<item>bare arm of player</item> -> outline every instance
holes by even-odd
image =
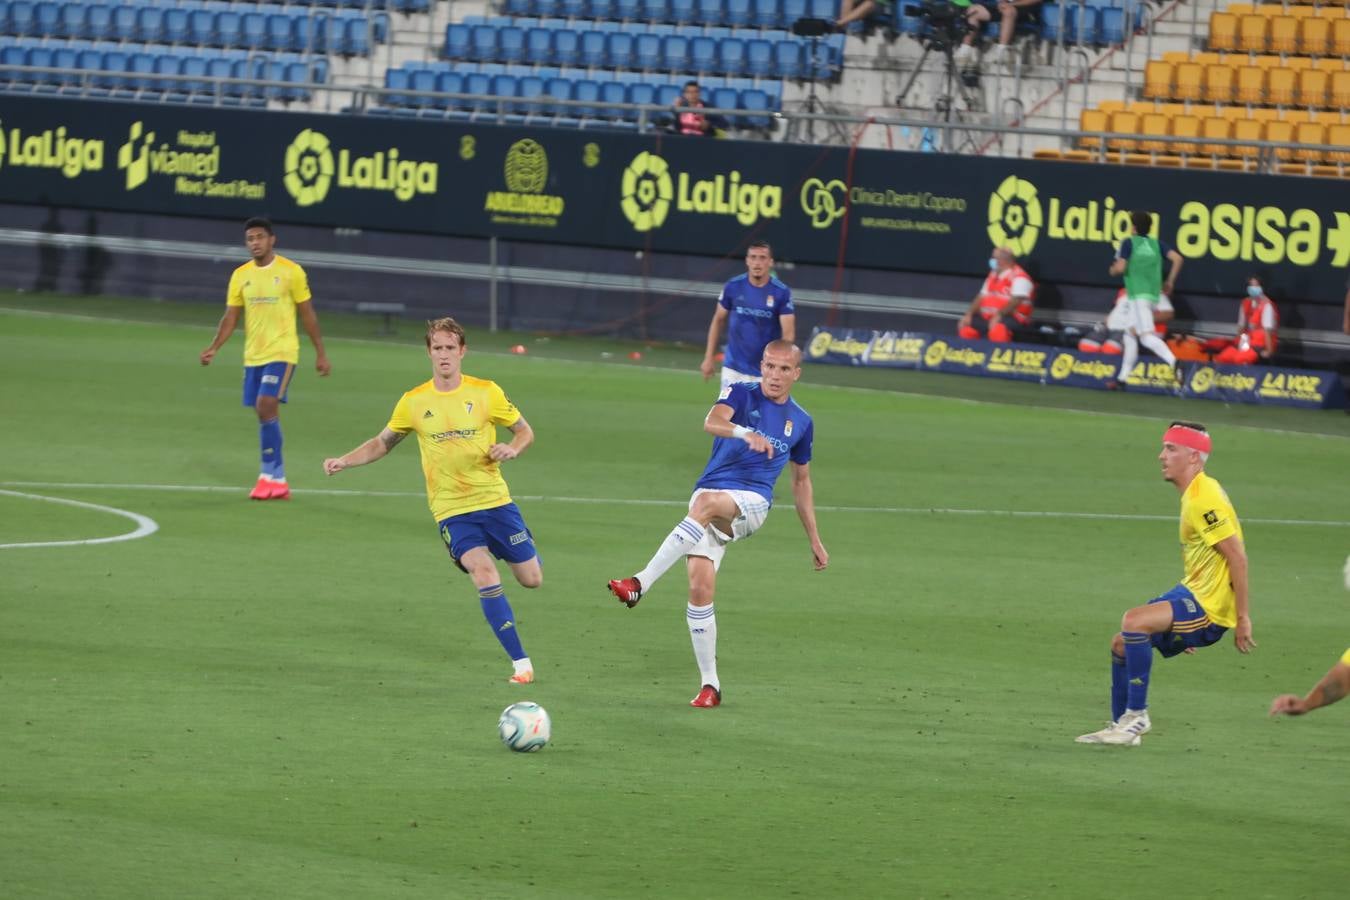
[[[795,325],[795,314],[788,314],[779,317],[782,340],[795,343],[795,336],[796,332]]]
[[[704,431],[716,437],[729,438],[739,438],[745,441],[752,451],[766,453],[771,459],[775,450],[765,437],[731,421],[732,411],[730,407],[724,404],[718,403],[713,406],[705,419]]]
[[[315,366],[321,377],[329,375],[331,370],[331,365],[326,355],[319,326],[317,315],[314,311],[312,301],[298,304],[296,308],[300,319],[315,348],[316,354]]]
[[[1182,268],[1184,260],[1178,251],[1174,250],[1168,251],[1167,258],[1171,265],[1168,275],[1162,286],[1162,291],[1170,297],[1173,292],[1177,278]]]
[[[513,434],[512,440],[508,443],[494,443],[489,450],[489,457],[498,462],[516,458],[534,442],[534,432],[523,416],[508,428]]]
[[[1226,558],[1235,595],[1235,607],[1237,618],[1237,624],[1234,632],[1235,646],[1241,653],[1247,653],[1257,646],[1252,636],[1252,624],[1249,611],[1248,576],[1248,562],[1243,542],[1234,534],[1220,542],[1214,547]]]
[[[796,509],[811,545],[814,568],[818,571],[825,569],[828,565],[829,555],[819,538],[813,500],[813,488],[809,471],[809,463],[800,464],[792,463],[792,487]]]
[[[722,328],[729,316],[728,310],[721,306],[720,300],[710,323],[705,352],[705,356],[700,365],[700,370],[706,382],[717,368],[715,360]]]
[[[234,306],[227,306],[225,312],[220,321],[216,335],[210,345],[201,353],[199,358],[202,366],[208,366],[211,362],[219,349],[228,339],[236,327],[242,311],[242,307]]]
[[[340,457],[324,459],[323,466],[325,473],[330,476],[345,469],[372,463],[384,457],[406,437],[407,433],[396,432],[386,428],[377,435]]]
[[[1338,661],[1306,696],[1301,698],[1291,693],[1274,698],[1270,711],[1270,715],[1301,715],[1317,708],[1330,705],[1350,694],[1350,665]]]

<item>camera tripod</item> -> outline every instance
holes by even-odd
[[[933,50],[938,50],[944,58],[941,92],[934,100],[933,110],[943,122],[950,123],[954,120],[964,122],[965,113],[974,111],[980,106],[980,97],[974,85],[967,82],[960,71],[954,59],[954,44],[958,38],[937,41],[930,40],[925,43],[923,52],[895,101],[896,106],[903,107],[906,99],[923,70],[924,64]],[[977,149],[977,142],[971,132],[945,128],[941,149],[947,152],[960,152]],[[958,108],[958,101],[964,104],[964,110]]]
[[[830,112],[824,102],[820,100],[817,89],[822,31],[810,30],[805,35],[808,39],[806,64],[808,68],[809,82],[808,95],[802,107],[802,112],[808,115]],[[816,140],[816,130],[817,120],[813,118],[799,119],[793,118],[788,125],[784,140],[815,144]],[[823,123],[826,133],[826,142],[849,144],[849,134],[839,122],[829,121]],[[820,20],[799,20],[794,27],[794,33],[800,33],[807,29],[799,29],[800,22]]]

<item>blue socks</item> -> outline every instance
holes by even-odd
[[[1147,708],[1147,693],[1152,661],[1153,648],[1148,634],[1135,632],[1122,632],[1125,654],[1125,667],[1128,678],[1126,708],[1130,710],[1142,711]]]
[[[500,583],[495,585],[479,589],[480,602],[483,613],[499,642],[513,661],[526,658],[515,624],[513,612]]]
[[[1118,721],[1125,711],[1127,700],[1127,688],[1128,682],[1126,664],[1126,659],[1122,656],[1111,653],[1111,711],[1112,721]]]
[[[282,456],[282,435],[279,419],[274,418],[260,423],[261,473],[266,477],[277,480],[281,480],[285,478],[284,466]]]

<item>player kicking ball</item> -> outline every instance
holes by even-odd
[[[609,581],[609,591],[631,609],[679,559],[685,558],[690,591],[686,619],[703,685],[690,705],[705,708],[721,705],[721,687],[716,665],[715,581],[727,544],[750,537],[763,525],[772,504],[774,483],[787,462],[792,463],[792,488],[797,512],[809,540],[816,571],[825,569],[829,558],[817,531],[809,466],[814,434],[811,416],[789,396],[792,387],[800,376],[801,350],[789,341],[777,340],[766,345],[761,364],[762,383],[736,383],[725,387],[704,421],[704,430],[714,437],[711,456],[689,502],[689,512],[667,536],[645,568],[632,577]]]
[[[1211,450],[1211,439],[1203,425],[1174,421],[1164,434],[1159,459],[1164,480],[1171,482],[1181,494],[1180,537],[1185,576],[1180,584],[1146,604],[1128,610],[1123,617],[1121,630],[1111,642],[1111,694],[1112,722],[1101,730],[1077,737],[1078,743],[1137,746],[1151,728],[1147,700],[1154,648],[1166,659],[1218,642],[1228,629],[1234,629],[1235,648],[1245,654],[1255,647],[1249,610],[1248,565],[1241,527],[1231,502],[1220,484],[1203,471]]]

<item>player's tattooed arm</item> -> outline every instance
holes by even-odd
[[[384,429],[378,437],[387,452],[395,448],[407,436],[406,432],[402,433],[393,431],[389,429]]]

